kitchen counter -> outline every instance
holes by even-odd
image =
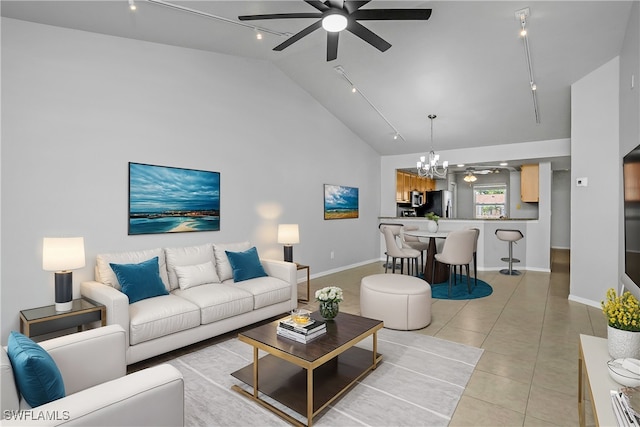
[[[477,262],[479,271],[493,271],[505,268],[506,263],[500,259],[508,256],[508,243],[497,239],[494,232],[498,229],[509,229],[520,230],[524,236],[522,240],[513,245],[513,256],[522,262],[514,264],[514,268],[521,270],[550,271],[549,265],[538,260],[548,260],[550,256],[550,248],[539,244],[537,238],[539,223],[539,219],[523,218],[483,219],[457,219],[441,218],[438,222],[438,231],[452,231],[478,227],[480,231],[478,242]],[[416,226],[420,229],[426,229],[425,221],[429,219],[422,217],[379,217],[379,223],[395,223]],[[384,241],[381,234],[381,257],[386,250]]]

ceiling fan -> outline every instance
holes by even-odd
[[[488,174],[499,173],[506,168],[499,166],[482,166],[482,169],[476,169],[476,167],[471,166],[466,168],[463,170],[458,171],[455,173],[464,174],[464,181],[470,183],[475,182],[477,179],[476,175],[484,175]]]
[[[478,175],[482,175],[489,174],[499,173],[504,170],[516,170],[507,166],[500,166],[484,165],[482,166],[468,166],[463,170],[461,169],[455,173],[462,173],[466,174],[470,173]]]
[[[366,42],[383,52],[390,48],[392,45],[374,33],[358,22],[362,20],[428,20],[431,15],[432,9],[359,9],[371,1],[328,0],[324,2],[317,0],[305,0],[306,3],[318,10],[318,12],[308,13],[284,13],[238,16],[240,21],[271,19],[319,18],[319,20],[292,36],[272,50],[280,51],[321,27],[327,31],[327,61],[335,60],[337,56],[339,33],[345,29],[349,31]]]

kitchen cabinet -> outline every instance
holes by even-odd
[[[407,190],[411,191],[418,190],[419,192],[418,185],[418,181],[419,177],[416,175],[410,175],[410,188]]]
[[[396,201],[399,202],[406,203],[410,202],[410,192],[416,190],[421,192],[434,191],[436,187],[436,184],[434,179],[423,177],[419,177],[418,175],[396,170]]]
[[[396,202],[400,202],[404,201],[404,173],[400,171],[396,171]]]
[[[428,178],[424,178],[425,182],[425,191],[435,191],[436,189],[436,182],[434,179]]]
[[[411,191],[410,186],[411,182],[410,181],[410,175],[404,172],[400,171],[396,171],[396,202],[409,202],[409,192]]]
[[[521,201],[526,202],[539,202],[539,165],[536,164],[521,165]]]

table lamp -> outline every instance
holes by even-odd
[[[278,224],[278,231],[277,242],[283,244],[284,244],[284,261],[292,262],[293,256],[293,250],[292,245],[299,243],[299,231],[298,224]]]
[[[73,286],[72,281],[72,271],[70,270],[85,267],[84,241],[83,237],[62,238],[49,238],[45,237],[43,240],[43,271],[55,271],[55,308],[57,312],[63,312],[70,311],[72,307]]]

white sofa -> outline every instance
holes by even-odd
[[[295,264],[283,261],[260,259],[261,264],[268,276],[237,282],[233,282],[233,273],[225,252],[243,252],[251,247],[249,242],[225,244],[207,244],[195,246],[174,248],[160,248],[147,250],[97,255],[95,280],[81,283],[81,295],[106,305],[107,325],[118,324],[126,331],[127,365],[246,326],[259,321],[288,312],[297,307],[297,269]],[[109,264],[136,264],[153,258],[157,256],[161,279],[170,294],[141,300],[130,304],[127,296],[122,292],[116,276]],[[214,282],[184,288],[185,271],[210,262],[214,263],[216,276]]]
[[[78,425],[95,426],[184,426],[184,381],[181,373],[171,365],[164,364],[126,375],[125,332],[121,327],[114,325],[56,338],[38,343],[52,357],[62,376],[66,396],[31,409],[17,389],[11,364],[5,348],[0,350],[2,420],[0,425],[15,426],[21,425],[38,426]]]

